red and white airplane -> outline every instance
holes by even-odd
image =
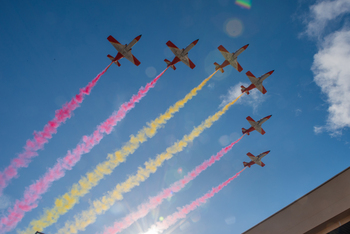
[[[248,165],[249,169],[252,165],[256,164],[262,167],[266,166],[265,165],[261,160],[263,157],[267,155],[270,151],[265,151],[267,152],[264,152],[255,157],[254,155],[249,152],[248,154],[247,152],[247,156],[253,161],[248,162],[250,163],[244,162],[243,163],[244,167],[247,167]]]
[[[240,49],[233,53],[229,53],[221,44],[218,48],[221,53],[225,59],[225,60],[220,66],[218,63],[214,62],[215,68],[217,71],[219,68],[222,73],[224,72],[223,68],[230,64],[239,72],[241,72],[243,69],[239,63],[238,64],[237,59],[238,55],[242,53],[249,45],[250,44],[248,44],[244,46],[240,48]]]
[[[107,39],[114,47],[118,52],[118,54],[114,57],[108,54],[107,56],[110,60],[116,64],[116,65],[121,66],[121,65],[118,60],[119,60],[124,57],[133,63],[137,66],[141,65],[140,64],[140,61],[134,57],[132,53],[131,52],[132,47],[140,40],[141,36],[141,35],[138,36],[134,39],[128,44],[123,45],[118,42],[115,38],[110,35]]]
[[[255,88],[256,88],[261,92],[264,94],[267,92],[265,88],[261,83],[275,71],[273,70],[269,72],[268,72],[262,76],[258,78],[255,77],[250,71],[246,72],[246,74],[251,82],[252,84],[246,88],[247,87],[241,86],[241,91],[242,93],[247,92],[245,93],[249,94],[249,91]]]
[[[262,134],[263,136],[265,133],[265,132],[261,127],[261,125],[269,119],[272,115],[270,115],[263,118],[256,122],[249,116],[246,118],[250,124],[251,126],[248,130],[244,128],[242,128],[242,133],[245,134],[250,135],[250,131],[251,132],[255,130]]]
[[[197,43],[199,39],[198,39],[194,41],[184,49],[180,49],[174,45],[171,41],[168,41],[166,44],[175,55],[175,57],[171,63],[168,59],[163,60],[167,63],[168,67],[172,67],[175,71],[176,67],[174,66],[177,62],[181,61],[191,68],[192,70],[195,66],[195,65],[188,57],[188,53]]]

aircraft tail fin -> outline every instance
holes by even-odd
[[[118,60],[114,61],[116,59],[114,57],[108,54],[107,57],[113,62],[120,67],[121,65]]]
[[[265,165],[262,161],[261,163],[261,167],[264,167]]]
[[[242,134],[245,134],[250,135],[250,133],[246,131],[248,130],[244,128],[242,128]]]
[[[166,62],[168,66],[169,66],[174,70],[176,70],[176,66],[175,68],[174,64],[172,64],[169,60],[165,59],[164,61]]]
[[[241,88],[241,92],[243,93],[246,92],[249,96],[249,91],[246,91],[247,88],[242,85]]]
[[[215,68],[215,70],[220,70],[223,74],[224,71],[222,67],[221,69],[221,67],[218,63],[214,62]]]
[[[244,167],[247,167],[248,165],[249,169],[251,165],[249,163],[245,162],[243,162]]]

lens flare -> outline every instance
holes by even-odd
[[[231,37],[236,37],[240,36],[243,32],[243,23],[238,19],[231,19],[227,21],[226,21],[224,25],[224,31]]]
[[[242,7],[243,8],[250,9],[251,7],[251,0],[236,0],[235,4]]]

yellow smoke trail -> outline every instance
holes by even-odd
[[[45,209],[44,214],[37,220],[30,221],[30,225],[25,231],[17,231],[21,234],[31,234],[40,231],[54,223],[57,222],[58,218],[72,208],[75,204],[79,202],[79,198],[88,193],[92,187],[96,186],[100,180],[104,178],[104,176],[112,173],[113,169],[126,160],[126,157],[131,154],[139,147],[140,143],[144,142],[149,138],[153,137],[162,126],[181,108],[200,91],[209,80],[214,76],[217,71],[216,71],[204,80],[196,87],[189,92],[185,97],[185,98],[177,102],[166,111],[166,112],[150,123],[147,123],[148,127],[143,127],[136,136],[131,135],[128,143],[120,150],[108,155],[107,160],[97,165],[95,169],[91,172],[89,172],[76,183],[72,186],[71,190],[55,200],[55,205],[50,209]]]
[[[137,174],[129,177],[125,182],[118,184],[114,190],[109,192],[104,196],[101,199],[95,200],[89,210],[84,211],[80,214],[75,216],[73,221],[67,221],[64,227],[59,230],[58,234],[78,233],[76,232],[80,231],[85,230],[85,227],[92,223],[96,221],[96,216],[103,213],[107,210],[114,204],[116,200],[122,200],[123,196],[122,194],[130,191],[133,187],[137,186],[148,178],[150,174],[155,172],[157,168],[161,166],[164,161],[172,158],[174,154],[179,152],[197,137],[206,129],[210,127],[216,121],[227,111],[229,107],[235,103],[244,93],[243,93],[219,111],[212,116],[209,117],[204,121],[197,127],[195,127],[189,135],[185,135],[182,140],[178,141],[171,146],[167,148],[165,152],[157,156],[155,160],[151,159],[147,162],[145,162],[145,168],[139,167]]]

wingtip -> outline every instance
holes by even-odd
[[[194,41],[193,44],[196,45],[199,40],[200,39],[198,39]]]
[[[269,119],[272,115],[270,115],[265,118]]]
[[[250,45],[248,44],[242,47],[244,48],[245,49]]]
[[[275,71],[273,70],[267,73],[271,74],[270,75]]]

